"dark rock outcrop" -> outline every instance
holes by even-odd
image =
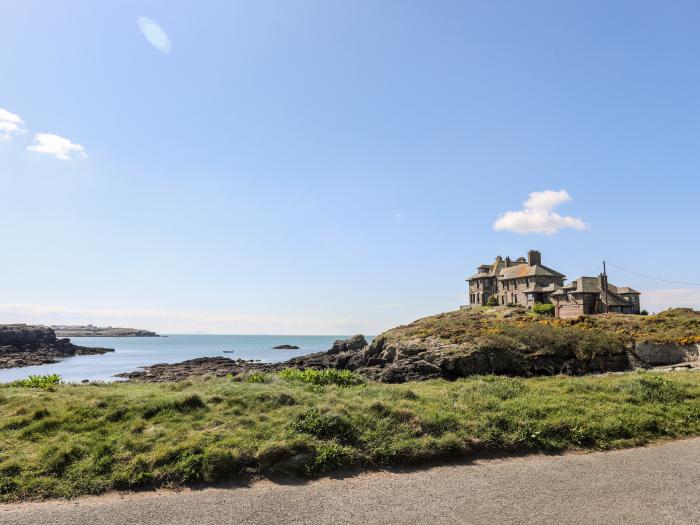
[[[117,374],[120,378],[150,382],[169,382],[182,380],[193,377],[209,376],[222,377],[256,371],[276,371],[282,369],[278,365],[272,364],[258,363],[241,359],[233,359],[222,357],[202,357],[174,364],[163,363],[151,365],[139,371]]]
[[[33,326],[20,324],[0,325],[0,369],[55,363],[62,358],[78,355],[86,355],[101,354],[114,351],[114,349],[85,347],[74,345],[66,338],[57,338],[54,329],[43,326]]]
[[[300,347],[295,345],[283,344],[282,345],[278,345],[273,347],[273,349],[287,349],[285,350],[299,349]]]
[[[640,342],[635,345],[635,354],[641,360],[652,366],[664,366],[696,361],[700,360],[700,344],[661,343],[645,342]]]
[[[336,354],[347,351],[351,351],[363,349],[367,346],[367,342],[363,335],[355,335],[345,340],[336,340],[332,346],[327,352],[329,354]]]

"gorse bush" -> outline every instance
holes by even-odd
[[[498,306],[498,299],[496,296],[492,295],[493,296],[490,296],[486,302],[486,306],[491,306],[489,307]]]
[[[62,379],[60,375],[56,374],[49,375],[30,375],[25,379],[14,382],[14,385],[22,387],[35,388],[45,388],[60,384]]]
[[[288,380],[299,381],[319,385],[334,385],[346,387],[359,385],[365,382],[362,377],[348,370],[327,369],[317,370],[311,369],[301,370],[289,368],[278,373],[279,377]]]
[[[623,338],[617,334],[613,333],[580,330],[574,327],[554,327],[543,320],[543,324],[531,323],[518,326],[511,324],[507,324],[499,328],[500,334],[481,339],[492,340],[490,347],[497,351],[535,352],[545,355],[575,356],[580,359],[586,359],[601,354],[606,355],[624,353],[625,349]]]

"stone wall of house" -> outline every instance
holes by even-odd
[[[495,278],[482,278],[478,279],[469,280],[469,304],[485,305],[490,296],[496,292],[496,287]]]
[[[574,318],[578,317],[583,314],[583,306],[578,304],[567,303],[563,303],[556,306],[555,311],[556,316],[562,318]]]

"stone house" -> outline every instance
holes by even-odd
[[[502,259],[499,255],[492,264],[478,266],[476,274],[469,278],[469,301],[471,305],[485,305],[491,296],[495,296],[499,305],[516,304],[530,307],[537,303],[549,302],[549,295],[564,284],[564,275],[546,266],[541,264],[541,255],[539,251],[531,250],[528,254],[528,258],[521,257],[513,261],[508,257]]]
[[[581,277],[550,294],[550,302],[554,304],[557,317],[571,317],[609,312],[628,314],[640,314],[639,292],[629,287],[619,287],[607,282],[607,276],[601,274],[597,277]]]
[[[564,286],[565,275],[542,264],[540,251],[530,250],[526,259],[522,256],[513,261],[507,256],[504,260],[498,255],[493,263],[481,265],[477,268],[477,273],[468,278],[470,305],[486,305],[491,297],[495,297],[498,305],[522,305],[529,308],[538,303],[550,303],[555,305],[555,312],[558,317],[574,317],[579,315],[601,313],[606,311],[632,314],[640,312],[639,292],[627,287],[618,287],[607,282],[607,277],[603,275],[596,277],[581,277]],[[607,294],[604,292],[607,283]]]

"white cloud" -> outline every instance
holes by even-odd
[[[19,116],[8,111],[0,107],[0,141],[8,141],[12,139],[14,135],[22,133],[22,127],[23,121]]]
[[[559,229],[570,228],[580,230],[586,229],[588,226],[582,219],[570,216],[562,216],[552,210],[558,205],[573,200],[565,190],[556,191],[546,190],[546,191],[530,193],[529,197],[524,203],[524,209],[517,211],[508,211],[497,219],[493,226],[496,231],[507,230],[522,234],[541,233],[548,235],[555,234]]]
[[[144,36],[153,47],[164,53],[169,53],[172,48],[172,44],[169,38],[163,29],[154,21],[147,17],[140,17],[138,20],[138,24],[141,31]]]
[[[700,288],[674,288],[672,289],[663,289],[642,291],[640,298],[642,308],[652,312],[658,312],[671,307],[684,307],[700,309]]]
[[[87,159],[87,156],[82,145],[72,143],[69,139],[64,138],[54,134],[46,133],[37,133],[34,138],[34,144],[26,148],[30,151],[52,155],[63,160],[72,160],[72,153]]]

